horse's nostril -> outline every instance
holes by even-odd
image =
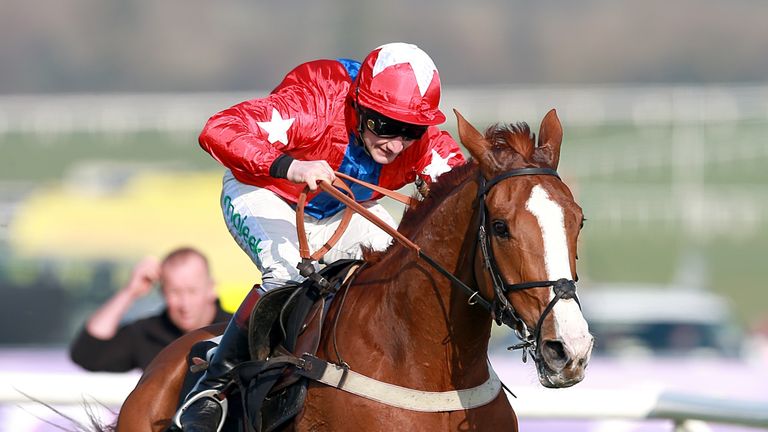
[[[551,368],[555,371],[563,370],[570,359],[563,343],[557,340],[548,340],[544,342],[543,351],[543,355],[549,366]]]
[[[565,358],[567,355],[564,347],[561,341],[551,340],[545,342],[545,348],[550,351],[554,358]]]

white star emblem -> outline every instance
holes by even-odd
[[[283,119],[277,109],[273,108],[271,120],[266,122],[257,122],[260,128],[269,133],[267,140],[272,144],[279,141],[284,145],[288,144],[287,132],[295,119],[291,118]]]
[[[454,156],[458,154],[454,152],[449,153],[448,157],[442,158],[436,150],[432,149],[432,159],[430,163],[422,172],[423,175],[429,175],[433,182],[442,174],[451,170],[451,166],[447,162]]]
[[[410,64],[415,74],[416,80],[421,94],[423,97],[430,84],[437,69],[432,60],[427,54],[415,45],[403,43],[390,43],[382,46],[373,69],[373,76],[375,76],[386,68],[393,65],[406,63]]]

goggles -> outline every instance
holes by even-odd
[[[401,137],[407,140],[417,140],[421,138],[427,130],[428,126],[411,124],[398,121],[385,116],[370,110],[366,110],[363,114],[364,122],[365,126],[375,135],[382,138],[390,138]]]

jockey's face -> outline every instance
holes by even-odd
[[[161,272],[162,293],[166,302],[169,316],[172,322],[183,331],[187,332],[211,324],[216,313],[216,303],[217,295],[214,288],[214,284],[202,259],[193,256],[181,262],[163,265]]]
[[[394,161],[397,156],[411,145],[416,140],[404,138],[400,136],[392,137],[380,137],[367,128],[363,128],[363,142],[372,158],[378,163],[383,164],[388,164]]]

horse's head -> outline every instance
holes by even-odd
[[[547,387],[568,387],[582,380],[590,357],[593,341],[575,293],[577,240],[584,218],[569,189],[556,173],[562,138],[562,129],[555,111],[551,109],[542,122],[537,146],[526,124],[492,127],[483,135],[456,112],[461,141],[478,163],[482,177],[479,187],[480,211],[480,244],[475,263],[480,292],[486,298],[495,299],[497,321],[504,321],[516,329],[535,359],[540,382]]]

